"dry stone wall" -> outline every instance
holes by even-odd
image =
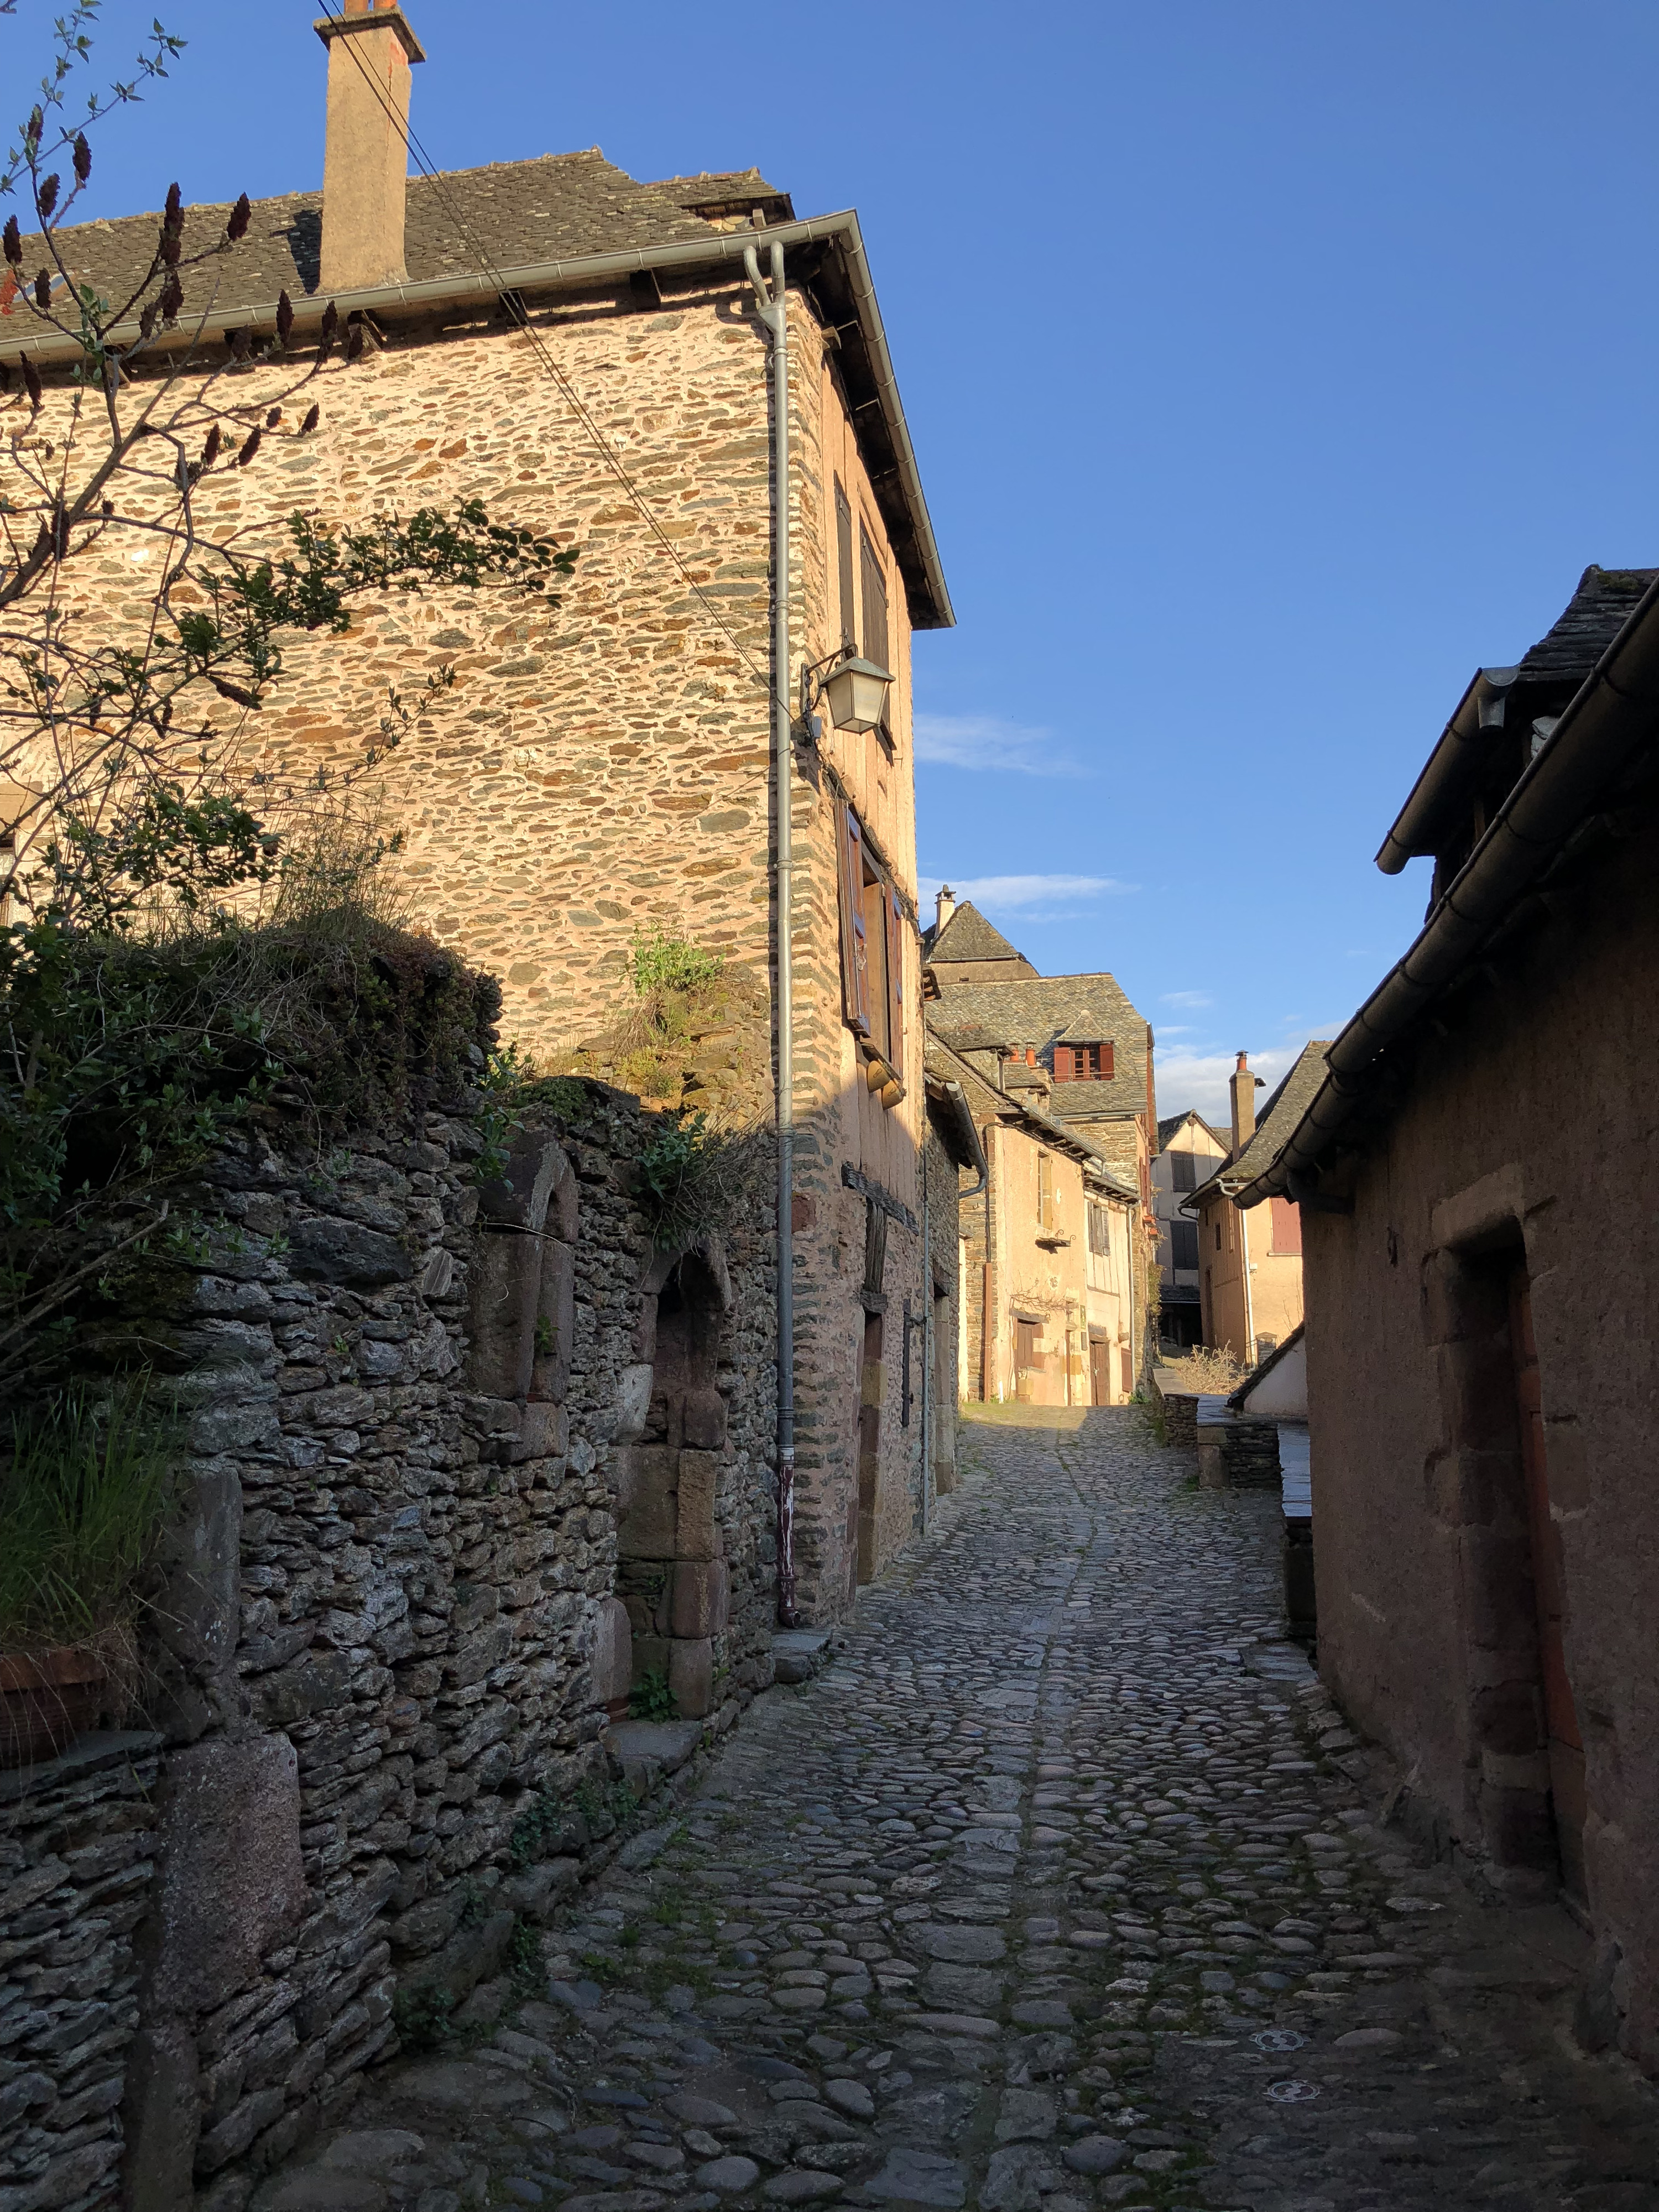
[[[145,1912],[152,1877],[153,1790],[162,1741],[157,1734],[95,1735],[36,1772],[0,1774],[0,2207],[6,2212],[77,2211],[112,2202],[122,2151],[120,2112],[127,2061],[138,2021],[133,1932]]]
[[[220,1157],[191,1194],[199,1242],[147,1295],[142,1333],[188,1408],[182,1508],[167,1555],[146,1707],[165,1745],[148,1802],[155,1832],[151,1905],[137,1929],[137,2033],[124,2063],[127,2185],[133,2212],[242,2212],[260,2172],[351,2098],[370,2062],[447,2027],[478,1985],[507,1972],[629,1807],[608,1728],[654,1654],[617,1595],[618,1519],[638,1489],[637,1459],[673,1403],[682,1523],[693,1460],[700,1520],[673,1570],[671,1682],[681,1713],[720,1733],[771,1675],[775,1557],[773,1283],[764,1205],[683,1257],[657,1252],[630,1192],[655,1117],[599,1084],[568,1084],[560,1126],[520,1130],[489,1159],[476,1111],[427,1112],[412,1131],[353,1141],[321,1161],[275,1132]],[[74,2052],[46,2068],[57,2111],[76,2112],[85,2087]],[[690,1306],[699,1331],[694,1392],[665,1346]],[[71,1869],[40,1907],[52,1916],[82,1877]],[[83,1939],[52,1923],[47,1950]]]

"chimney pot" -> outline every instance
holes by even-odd
[[[345,0],[343,16],[319,19],[313,27],[329,50],[322,240],[319,284],[325,295],[405,282],[404,234],[411,63],[425,60],[424,52],[398,5]]]
[[[943,884],[937,895],[936,909],[936,932],[942,930],[955,911],[957,903],[950,886]]]

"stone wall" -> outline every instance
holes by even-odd
[[[7,2212],[90,2212],[114,2203],[122,2147],[119,2107],[138,2013],[133,1932],[144,1913],[153,1871],[151,1798],[161,1738],[152,1734],[100,1734],[84,1739],[64,1757],[30,1771],[0,1774],[0,2206]]]
[[[635,1676],[660,1669],[684,1714],[720,1732],[771,1675],[774,1559],[772,1285],[764,1209],[678,1261],[656,1252],[629,1192],[653,1116],[601,1085],[570,1085],[561,1127],[520,1131],[486,1174],[475,1114],[428,1112],[415,1133],[353,1141],[320,1162],[273,1134],[222,1156],[191,1197],[204,1224],[199,1257],[152,1289],[144,1331],[190,1408],[184,1513],[169,1546],[148,1705],[167,1743],[156,1792],[158,1893],[138,1937],[142,2023],[126,2083],[129,2182],[133,2212],[242,2212],[258,2172],[349,2099],[369,2063],[444,2027],[577,1882],[579,1855],[615,1826],[622,1770],[606,1740]],[[677,1421],[678,1508],[665,1652],[618,1591],[618,1528],[641,1504],[642,1461]],[[691,1305],[700,1334],[694,1406],[665,1342]],[[690,1533],[688,1462],[696,1461],[698,1528]]]

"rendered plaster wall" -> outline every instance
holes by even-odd
[[[1659,1302],[1659,1262],[1648,1210],[1630,1201],[1654,1172],[1650,1042],[1659,1018],[1659,913],[1647,842],[1650,824],[1552,903],[1549,920],[1454,1005],[1445,1036],[1420,1041],[1401,1109],[1357,1170],[1352,1216],[1306,1213],[1307,1349],[1322,1671],[1353,1719],[1407,1770],[1426,1832],[1501,1887],[1551,1882],[1533,1601],[1516,1449],[1493,1431],[1492,1407],[1514,1402],[1513,1370],[1480,1285],[1494,1254],[1524,1251],[1538,1347],[1552,1521],[1559,1540],[1566,1603],[1565,1662],[1585,1751],[1585,1873],[1598,1956],[1586,2019],[1650,2069],[1659,2067],[1659,1863],[1651,1782],[1659,1767],[1659,1678],[1651,1631],[1659,1523],[1650,1436],[1659,1360],[1649,1331],[1632,1324]]]
[[[655,1334],[669,1277],[628,1194],[651,1119],[630,1098],[588,1085],[559,1128],[520,1132],[500,1172],[478,1178],[481,1133],[470,1109],[425,1113],[416,1130],[354,1141],[325,1161],[261,1140],[222,1156],[191,1200],[208,1225],[205,1254],[151,1290],[143,1326],[193,1411],[148,1706],[167,1742],[156,1791],[156,1901],[138,1932],[142,2026],[125,2084],[128,2184],[134,2212],[242,2212],[258,2172],[349,2100],[364,2068],[502,1971],[517,1929],[538,1923],[576,1886],[578,1855],[612,1824],[619,1770],[606,1747],[607,1711],[622,1709],[634,1668],[627,1609],[617,1595],[619,1517],[664,1389]],[[700,1421],[706,1526],[674,1595],[681,1709],[720,1731],[771,1675],[773,1556],[771,1286],[763,1218],[697,1256],[711,1334]]]

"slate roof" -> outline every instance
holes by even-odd
[[[1656,569],[1608,570],[1592,564],[1584,570],[1571,602],[1545,637],[1533,646],[1520,662],[1516,679],[1522,683],[1579,682],[1589,674],[1659,573]]]
[[[1237,1158],[1227,1162],[1187,1201],[1188,1205],[1244,1186],[1266,1171],[1294,1131],[1325,1079],[1330,1040],[1309,1042],[1267,1101],[1255,1132]]]
[[[970,902],[962,902],[931,942],[926,955],[929,964],[1005,959],[1017,962],[1024,958],[985,918]]]
[[[702,179],[642,185],[592,149],[408,179],[404,256],[409,280],[417,282],[477,273],[481,248],[493,266],[506,269],[562,258],[709,237],[711,225],[690,210],[672,188]],[[185,273],[184,321],[211,304],[216,308],[269,306],[283,289],[296,300],[317,290],[321,234],[321,187],[254,202],[248,235],[233,253]],[[155,248],[160,212],[68,227],[58,234],[59,251],[70,271],[118,305],[138,283]],[[209,247],[222,235],[230,206],[203,204],[185,210],[185,257]],[[39,234],[25,240],[24,270],[32,270],[42,255]]]
[[[775,223],[795,220],[792,197],[771,186],[756,168],[740,172],[709,173],[659,180],[649,188],[664,193],[679,206],[710,222],[738,218],[746,222],[755,209],[759,208],[766,222]]]
[[[1048,1111],[1066,1123],[1146,1111],[1146,1024],[1111,975],[1104,972],[1064,977],[1040,977],[1002,982],[950,982],[947,977],[929,1013],[937,1032],[960,1050],[988,1050],[1012,1045],[1030,1045],[1051,1065],[1054,1042],[1113,1042],[1114,1074],[1111,1079],[1055,1085]]]
[[[1195,1121],[1224,1154],[1231,1149],[1230,1139],[1224,1137],[1192,1109],[1183,1113],[1159,1119],[1158,1125],[1158,1150],[1160,1153],[1165,1149],[1175,1134],[1190,1121]]]

